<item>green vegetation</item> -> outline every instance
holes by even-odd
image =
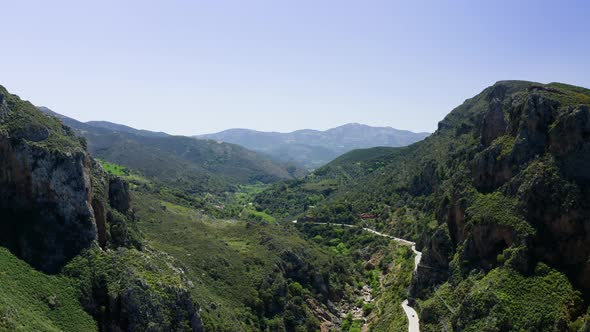
[[[353,320],[352,316],[350,315],[345,318],[345,319],[342,324],[341,329],[342,332],[360,332],[362,331],[362,327],[364,322],[361,320]]]
[[[108,173],[115,176],[128,176],[130,175],[130,171],[125,167],[112,163],[106,162],[108,161],[98,159],[104,170]]]
[[[121,132],[104,132],[98,129],[94,131],[82,131],[87,140],[90,152],[100,159],[134,170],[151,180],[194,193],[209,193],[221,194],[226,191],[235,191],[237,186],[242,184],[269,183],[294,177],[287,169],[287,166],[281,165],[236,145],[226,144],[178,136],[160,137],[149,137]]]
[[[407,329],[407,318],[400,304],[408,297],[407,289],[410,285],[414,263],[412,251],[406,246],[402,246],[392,243],[386,255],[380,263],[380,267],[383,272],[383,276],[379,290],[380,294],[377,298],[375,316],[371,325],[372,331],[402,331]]]
[[[563,274],[539,262],[534,276],[525,276],[509,268],[497,268],[486,274],[475,274],[456,285],[445,284],[431,297],[420,304],[422,311],[422,327],[424,331],[440,331],[446,323],[447,328],[454,321],[454,329],[468,331],[562,331],[567,330],[568,320],[583,313],[583,301]]]
[[[134,192],[135,208],[140,221],[139,225],[149,244],[156,249],[169,253],[183,268],[186,277],[194,286],[190,291],[198,305],[202,308],[202,316],[206,329],[219,331],[256,330],[283,328],[292,331],[298,327],[304,330],[318,329],[318,321],[306,303],[305,298],[313,297],[325,304],[327,300],[336,301],[345,295],[345,284],[355,284],[355,274],[350,269],[352,262],[346,258],[336,258],[328,251],[315,244],[304,241],[288,223],[283,225],[214,219],[188,206],[163,200],[159,195]]]
[[[576,247],[571,243],[586,243],[585,218],[590,212],[588,200],[588,129],[588,113],[590,90],[561,84],[543,84],[520,81],[502,81],[463,103],[442,120],[437,131],[425,140],[404,148],[385,150],[360,150],[346,154],[298,181],[275,185],[255,197],[255,207],[269,212],[279,219],[363,225],[418,242],[424,249],[424,259],[429,267],[419,271],[425,275],[411,284],[410,291],[425,307],[417,307],[421,317],[434,317],[427,303],[448,298],[451,309],[461,303],[463,312],[477,311],[481,300],[461,302],[472,289],[471,284],[501,277],[516,283],[485,282],[487,292],[500,297],[495,308],[500,311],[483,324],[478,317],[437,313],[428,330],[534,330],[553,321],[546,330],[565,330],[569,324],[585,325],[585,303],[573,310],[563,310],[569,301],[578,301],[572,289],[579,289],[587,299],[590,283],[581,281],[588,268],[588,246]],[[518,309],[512,297],[525,297],[530,308],[542,308],[536,314],[528,311],[518,319],[501,312],[509,308],[511,316]],[[330,243],[331,235],[315,234],[311,240],[330,246],[337,252],[344,252],[337,241]],[[537,263],[547,264],[553,272],[542,278],[529,276]],[[482,120],[500,102],[504,117],[485,124]],[[551,301],[544,300],[554,296],[544,283],[552,284],[566,294]],[[516,292],[517,285],[522,286],[521,291],[540,295],[529,296]],[[514,319],[513,328],[501,324]],[[374,217],[363,220],[359,217],[363,213]],[[449,310],[441,303],[439,311]],[[372,324],[378,326],[383,317]]]
[[[548,87],[557,89],[557,93],[549,93],[545,92],[545,95],[549,95],[550,97],[558,99],[562,105],[566,107],[569,106],[582,105],[580,104],[590,105],[590,89],[570,85],[561,83],[551,83],[546,85]]]
[[[74,281],[61,275],[49,276],[35,270],[25,263],[14,256],[4,248],[0,248],[0,331],[96,331],[97,327],[92,317],[83,310],[82,306],[78,300],[79,292],[75,285]]]
[[[535,229],[520,216],[517,207],[517,200],[514,198],[509,198],[498,192],[488,194],[478,194],[472,205],[468,208],[466,212],[471,222],[476,225],[481,224],[486,224],[503,225],[508,226],[516,230],[523,237],[534,234]]]
[[[509,135],[503,135],[495,140],[493,143],[496,145],[500,146],[501,150],[500,149],[501,152],[497,158],[499,160],[500,160],[507,157],[512,154],[514,147],[515,142],[515,138]]]
[[[10,94],[3,86],[0,86],[0,109],[4,103],[8,110],[6,114],[0,117],[0,134],[5,132],[13,138],[18,138],[26,140],[32,145],[49,150],[64,153],[80,152],[84,149],[85,141],[81,140],[75,136],[73,131],[68,127],[64,126],[60,120],[54,117],[46,115],[38,111],[36,107],[27,101],[21,100],[18,96]]]
[[[244,208],[244,209],[241,213],[240,217],[243,219],[253,221],[265,222],[270,223],[275,223],[276,219],[270,215],[266,213],[257,211],[253,209],[248,208]]]
[[[187,290],[191,285],[189,281],[183,277],[183,270],[177,266],[176,261],[165,253],[146,248],[142,252],[135,249],[120,248],[106,252],[96,249],[91,249],[71,261],[64,269],[64,273],[74,279],[82,293],[80,300],[98,321],[102,330],[109,329],[112,323],[128,325],[130,330],[189,330],[193,324],[193,318],[196,314]]]
[[[409,297],[416,300],[423,331],[575,331],[589,328],[587,301],[589,297],[587,219],[590,214],[588,160],[590,91],[557,83],[547,85],[518,81],[499,82],[455,109],[439,123],[439,130],[424,141],[402,148],[377,148],[351,151],[300,179],[292,179],[296,171],[276,164],[234,145],[165,136],[145,136],[99,128],[86,132],[90,149],[100,154],[103,169],[130,182],[132,205],[128,215],[107,208],[108,243],[102,251],[92,246],[69,262],[61,274],[49,276],[36,272],[4,250],[0,252],[0,303],[0,328],[10,330],[91,330],[97,327],[82,306],[98,321],[99,329],[125,321],[131,330],[188,330],[202,323],[207,331],[317,331],[325,318],[347,314],[340,327],[344,331],[360,331],[364,322],[353,318],[349,304],[361,309],[373,331],[405,330],[407,320],[399,303]],[[55,119],[32,111],[31,105],[1,91],[0,95],[11,111],[2,115],[10,120],[0,122],[0,131],[44,149],[62,152],[82,151],[85,143]],[[412,250],[363,230],[364,226],[415,241],[425,255],[414,279]],[[106,197],[105,179],[94,173],[91,180],[97,197]],[[317,225],[312,222],[342,223],[354,226]],[[375,300],[366,303],[362,296],[369,294]]]

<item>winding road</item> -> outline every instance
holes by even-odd
[[[422,253],[416,250],[415,244],[414,242],[399,238],[386,234],[377,231],[369,228],[362,228],[366,231],[376,235],[384,237],[389,238],[403,245],[411,246],[411,248],[415,255],[414,260],[414,271],[416,274],[417,269],[422,257]],[[409,321],[408,332],[419,332],[419,318],[417,313],[414,308],[409,305],[409,300],[407,299],[402,302],[401,305]],[[355,227],[355,225],[346,224],[328,223],[323,223],[307,222],[320,225],[330,225],[348,227]]]

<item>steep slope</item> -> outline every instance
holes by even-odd
[[[200,317],[187,291],[187,283],[166,256],[144,247],[130,205],[129,189],[127,183],[118,178],[109,176],[90,156],[84,147],[84,140],[77,137],[72,130],[56,118],[39,112],[31,103],[24,101],[0,87],[0,246],[7,248],[11,255],[1,248],[2,269],[14,267],[3,271],[0,277],[9,279],[0,289],[0,326],[20,330],[36,329],[77,331],[98,329],[102,331],[141,330],[201,330]],[[90,324],[82,308],[96,319],[96,324]],[[54,282],[54,285],[41,285],[43,281]],[[12,255],[21,258],[24,262],[17,261]]]
[[[106,175],[94,162],[86,152],[81,141],[74,135],[73,131],[54,118],[50,118],[37,111],[30,103],[22,101],[17,97],[9,94],[4,88],[0,88],[0,167],[3,171],[0,175],[0,214],[2,218],[0,242],[28,262],[45,271],[56,271],[67,261],[100,238],[102,245],[106,245],[107,237],[108,181],[105,181]]]
[[[453,110],[440,124],[437,131],[425,140],[405,148],[396,149],[385,157],[385,164],[378,167],[364,157],[344,156],[348,164],[364,169],[365,173],[346,181],[336,181],[330,191],[315,198],[315,208],[307,209],[304,220],[360,223],[359,213],[373,214],[376,219],[366,219],[363,223],[417,240],[424,255],[410,290],[421,316],[421,328],[425,331],[525,330],[562,331],[579,326],[587,307],[581,299],[590,297],[589,269],[590,235],[587,222],[590,215],[590,112],[590,90],[557,83],[546,84],[518,81],[501,81]],[[272,203],[284,199],[289,201],[289,192],[276,185],[270,193],[263,193],[258,201],[260,209],[282,211]],[[300,185],[304,187],[338,178],[339,161],[307,177]],[[304,199],[298,199],[296,212],[306,210]],[[276,196],[275,201],[266,198]]]
[[[213,134],[201,135],[196,137],[238,144],[250,149],[266,154],[281,161],[298,163],[308,168],[316,168],[325,164],[340,155],[354,149],[382,146],[405,146],[425,138],[429,133],[415,133],[408,131],[400,130],[389,127],[373,127],[354,123],[341,126],[324,131],[312,130],[300,130],[289,133],[263,132],[245,129],[232,129]]]
[[[217,193],[232,190],[235,185],[260,182],[268,183],[303,175],[303,171],[294,167],[280,164],[236,145],[199,140],[181,136],[162,136],[152,132],[148,135],[141,131],[119,125],[93,122],[84,123],[58,115],[65,124],[77,130],[79,134],[86,138],[89,151],[96,157],[134,169],[151,178],[160,180],[169,185],[186,189],[193,192],[212,192]],[[53,115],[57,115],[44,107],[40,110]]]
[[[2,287],[0,293],[0,331],[96,331],[96,323],[89,314],[85,313],[78,300],[79,292],[68,278],[60,276],[49,276],[35,270],[5,249],[0,247],[0,283]]]

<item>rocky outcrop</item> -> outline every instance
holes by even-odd
[[[5,100],[5,98],[1,93],[0,95],[0,121],[4,120],[8,112],[8,106]]]
[[[128,183],[124,181],[118,177],[111,177],[109,184],[109,201],[111,206],[115,209],[121,213],[125,214],[129,211],[130,207],[130,202],[129,187]]]
[[[532,254],[535,258],[546,262],[566,272],[577,286],[590,293],[590,279],[586,273],[590,268],[590,231],[587,218],[590,214],[590,199],[584,191],[584,187],[577,183],[563,178],[557,161],[551,157],[532,162],[525,171],[513,181],[520,185],[517,193],[522,210],[526,218],[536,229],[536,235],[531,244]]]
[[[583,95],[573,88],[569,90],[523,82],[500,82],[464,104],[445,118],[442,130],[453,133],[453,140],[458,138],[457,132],[475,136],[479,143],[464,153],[465,163],[460,167],[449,169],[448,173],[465,172],[459,176],[432,180],[427,175],[428,183],[440,183],[441,190],[435,192],[433,197],[439,207],[436,216],[439,224],[448,227],[448,238],[439,228],[430,235],[424,245],[423,265],[414,279],[410,290],[412,296],[428,297],[428,290],[450,278],[451,260],[464,274],[473,269],[489,270],[505,263],[526,274],[530,272],[536,262],[541,261],[566,273],[575,286],[582,290],[588,299],[590,295],[590,228],[587,223],[590,212],[590,115],[587,92]],[[516,202],[514,207],[491,206],[484,203],[475,208],[491,218],[474,221],[468,211],[478,197],[492,193],[505,195],[507,201]],[[413,172],[421,177],[428,170],[446,166],[437,163]],[[479,125],[471,132],[464,132],[465,122]],[[516,224],[506,221],[514,216],[521,219]]]
[[[589,106],[585,105],[579,105],[567,109],[559,114],[549,132],[549,150],[560,159],[562,171],[570,178],[582,184],[584,188],[590,188],[590,158],[590,113]]]
[[[107,332],[138,331],[203,331],[199,308],[192,300],[189,290],[193,286],[184,276],[184,270],[167,254],[150,250],[140,251],[133,249],[121,248],[104,252],[94,248],[81,255],[64,269],[65,274],[80,281],[81,287],[81,301],[86,311],[96,319],[99,330]]]
[[[93,208],[91,204],[92,190],[89,173],[89,157],[81,150],[67,153],[53,152],[30,143],[24,138],[14,138],[7,134],[0,134],[0,215],[2,215],[0,226],[0,241],[17,255],[31,264],[45,271],[54,272],[83,249],[89,247],[93,241],[97,239],[97,232]]]
[[[182,269],[172,267],[171,258],[160,252],[137,251],[141,248],[141,240],[133,222],[128,184],[121,179],[109,176],[87,152],[84,143],[56,118],[42,114],[33,105],[9,94],[0,85],[0,244],[36,268],[49,273],[62,272],[76,279],[80,286],[81,301],[86,310],[95,318],[100,331],[203,331],[202,322],[188,290],[192,285],[182,277]]]
[[[469,232],[469,236],[463,244],[463,250],[462,259],[473,262],[474,260],[478,267],[488,270],[497,265],[497,255],[502,253],[504,249],[512,246],[515,242],[517,237],[513,228],[506,226],[494,224],[487,224],[473,227]]]
[[[47,272],[57,272],[69,260],[94,243],[106,248],[110,235],[110,229],[107,218],[110,209],[114,208],[125,215],[129,209],[129,195],[127,185],[119,179],[111,179],[89,155],[79,139],[57,119],[40,113],[33,105],[7,93],[0,86],[0,244],[7,247],[19,257],[35,267]]]
[[[426,246],[420,250],[424,253],[413,277],[409,290],[409,299],[422,298],[431,292],[435,286],[439,284],[448,278],[449,262],[452,256],[454,248],[450,237],[449,230],[446,224],[442,224],[438,228],[426,241]]]
[[[475,185],[482,192],[491,192],[507,182],[514,176],[516,169],[513,156],[509,153],[505,153],[505,150],[510,149],[510,147],[505,146],[511,143],[512,138],[507,137],[507,142],[499,142],[498,144],[494,144],[479,153],[472,162],[472,166],[471,167]]]
[[[545,151],[550,125],[554,120],[559,104],[556,100],[552,99],[533,93],[526,98],[524,102],[513,105],[511,112],[510,127],[509,131],[516,133],[514,149],[514,155],[517,156],[517,163],[521,164],[529,161],[536,156],[542,155]]]
[[[482,124],[481,142],[484,146],[488,146],[497,138],[501,136],[505,133],[507,126],[503,110],[503,104],[501,100],[495,97],[490,103],[489,110],[484,116]]]

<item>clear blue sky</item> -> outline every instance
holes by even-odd
[[[24,98],[80,120],[107,120],[142,128],[186,135],[212,132],[233,127],[286,131],[303,128],[325,129],[349,122],[355,122],[420,131],[433,131],[440,119],[454,107],[498,80],[519,79],[547,82],[556,81],[590,87],[590,1],[490,1],[345,1],[300,0],[286,1],[222,0],[200,1],[33,1],[2,1],[0,24],[0,84]]]

